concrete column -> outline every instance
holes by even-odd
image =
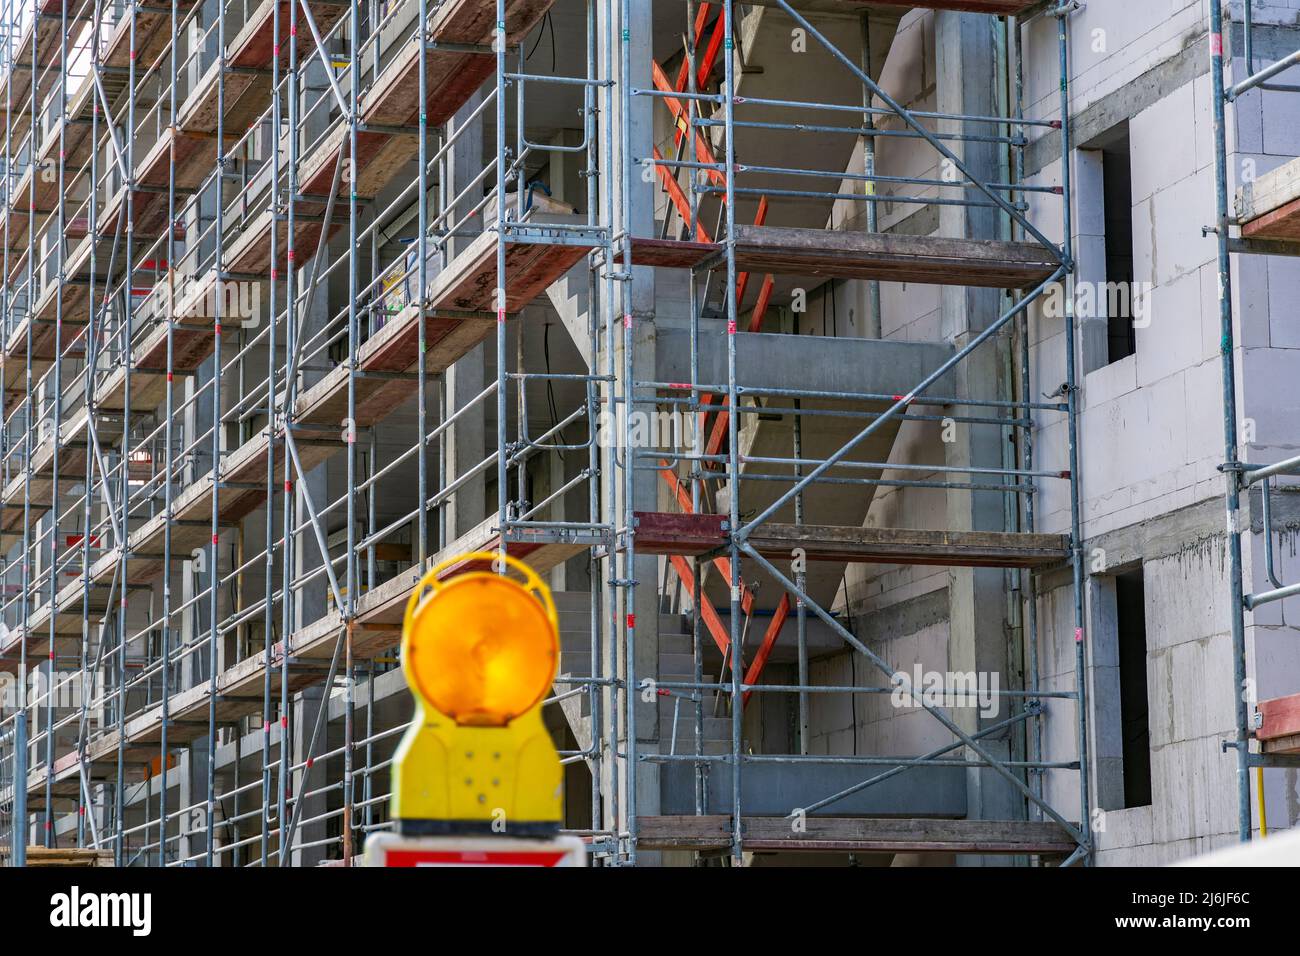
[[[652,154],[654,101],[648,97],[632,98],[629,116],[622,117],[622,105],[616,93],[612,117],[602,113],[602,137],[613,136],[614,170],[629,169],[630,193],[626,198],[627,221],[620,222],[624,205],[622,176],[601,171],[602,197],[608,199],[615,218],[615,229],[625,226],[631,235],[656,236],[654,214],[656,183],[644,181],[637,161]],[[632,574],[638,583],[633,606],[619,609],[635,616],[634,643],[634,680],[658,677],[658,558],[637,557]],[[656,319],[656,278],[653,268],[633,268],[630,283],[630,293],[633,339],[633,379],[650,380],[655,377]],[[630,35],[630,76],[623,79],[634,87],[646,88],[650,81],[652,11],[649,4],[632,5],[629,22],[620,25]],[[638,815],[655,814],[659,805],[659,777],[657,765],[642,763],[636,766]],[[655,750],[659,736],[657,703],[637,703],[636,731],[641,751]],[[655,510],[658,506],[658,477],[652,472],[642,471],[635,474],[632,493],[634,510]],[[604,500],[620,502],[619,512],[612,517],[621,526],[624,497],[623,471],[609,466],[608,458],[602,474]],[[613,358],[621,395],[631,391],[624,379],[621,331]],[[616,289],[610,312],[616,322],[623,318],[621,290]],[[613,638],[619,642],[616,651],[621,662],[627,649],[621,627]],[[622,125],[626,127],[629,155],[623,156]],[[602,28],[601,38],[617,37],[620,33]],[[616,70],[621,50],[612,50]],[[654,411],[648,407],[635,409],[640,413]],[[610,488],[608,482],[618,482],[619,488]]]
[[[1079,149],[1074,154],[1074,196],[1085,197],[1085,201],[1075,201],[1075,283],[1094,282],[1102,287],[1107,280],[1103,159],[1100,149]],[[1077,315],[1080,340],[1081,374],[1085,374],[1109,364],[1108,319],[1105,309],[1093,309],[1091,314]]]
[[[995,674],[1004,690],[1018,679],[1019,667],[1011,654],[1006,609],[1005,571],[994,568],[953,568],[949,575],[950,621],[949,670]],[[937,111],[995,116],[1001,109],[996,84],[998,42],[992,17],[938,11],[935,15]],[[1004,300],[998,290],[944,287],[941,302],[944,336],[956,346],[963,347],[998,317]],[[958,395],[975,398],[1009,398],[1006,359],[1010,336],[1000,335],[977,350],[954,370]],[[1015,819],[1024,817],[1023,801],[994,770],[971,769],[968,776],[968,812],[972,818]],[[947,493],[947,528],[1000,531],[1005,529],[1003,496],[999,493],[956,490]],[[945,444],[945,465],[956,466],[1002,467],[1004,434],[995,427],[958,425],[954,442]],[[940,206],[940,234],[949,237],[1001,238],[998,214],[987,208]],[[947,143],[974,175],[985,181],[996,181],[999,166],[996,151],[990,144],[953,142]],[[953,708],[950,714],[967,733],[1005,718],[1008,709],[1003,704],[992,718],[983,718],[975,707]],[[1014,744],[1009,734],[982,741],[995,756],[1008,757]],[[985,198],[973,187],[964,191],[967,199]],[[955,481],[969,476],[952,475]]]

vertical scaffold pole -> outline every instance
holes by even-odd
[[[357,234],[358,218],[357,178],[359,174],[357,128],[360,96],[358,50],[360,38],[360,5],[354,1],[350,6],[350,87],[348,108],[349,143],[351,175],[348,179],[349,207],[348,275],[349,295],[348,303],[347,478],[349,492],[356,487],[356,396],[357,350],[360,346],[357,310],[358,278],[357,260],[360,253]],[[342,828],[344,866],[352,866],[354,723],[353,623],[360,580],[356,555],[356,494],[347,493],[346,498],[346,579],[347,583],[346,606],[343,610],[346,648],[344,691],[343,807]],[[331,688],[326,685],[321,706],[327,710]],[[328,242],[327,225],[323,227],[318,242],[324,244]],[[324,553],[323,558],[328,564],[330,556]]]
[[[217,81],[215,246],[213,312],[212,418],[211,451],[212,456],[211,535],[208,575],[209,629],[208,663],[209,671],[205,818],[206,822],[205,865],[211,868],[215,862],[216,713],[219,639],[218,632],[220,497],[222,454],[222,380],[222,315],[224,190],[226,159],[224,136],[226,41],[225,3],[218,1],[218,77]]]
[[[259,864],[264,869],[268,866],[271,796],[271,722],[274,633],[274,505],[277,490],[275,482],[276,388],[276,290],[278,279],[278,240],[281,115],[280,70],[281,34],[280,3],[272,7],[272,88],[270,146],[271,185],[270,190],[270,272],[268,288],[268,339],[266,417],[267,443],[267,495],[265,521],[264,618],[264,665],[262,723],[262,807],[259,847]],[[286,303],[286,315],[292,316],[292,303]]]
[[[46,802],[45,847],[54,847],[53,790],[55,751],[56,620],[58,544],[60,450],[62,391],[62,343],[67,235],[66,216],[65,125],[61,122],[59,127],[58,174],[58,203],[56,243],[57,256],[56,261],[57,276],[53,379],[51,403],[53,407],[52,450],[52,476],[50,496],[49,546],[49,565],[42,572],[49,575],[49,622],[48,681],[44,689],[46,720],[44,729],[46,758],[45,796]],[[67,96],[68,9],[65,3],[60,8],[61,28],[58,83],[59,89],[59,117],[66,116]],[[32,72],[33,89],[38,85],[41,66],[34,54]],[[40,14],[38,9],[33,11],[35,35]],[[31,142],[34,156],[36,126],[33,122]],[[35,325],[35,311],[30,314],[29,325]],[[120,817],[121,807],[119,800],[118,811]]]
[[[1054,11],[1057,20],[1060,87],[1061,161],[1063,233],[1063,266],[1066,270],[1065,320],[1066,380],[1071,511],[1071,551],[1075,632],[1076,716],[1079,770],[1080,832],[1086,845],[1090,839],[1090,802],[1088,777],[1086,639],[1084,603],[1083,560],[1079,482],[1078,427],[1078,389],[1077,385],[1075,319],[1073,299],[1073,264],[1071,169],[1071,137],[1068,17],[1073,8],[1073,3],[1065,3]]]
[[[622,95],[619,116],[621,143],[620,231],[623,247],[623,265],[620,289],[622,324],[621,450],[623,455],[621,524],[625,532],[622,578],[625,616],[624,671],[626,786],[625,800],[628,840],[627,861],[630,866],[637,863],[637,703],[635,602],[636,598],[634,528],[635,453],[631,441],[634,395],[632,271],[631,198],[633,164],[630,121],[632,77],[630,55],[631,31],[631,9],[629,0],[622,0],[620,16],[621,55],[620,76]]]
[[[1245,616],[1240,515],[1241,464],[1238,455],[1237,416],[1231,263],[1228,243],[1230,222],[1228,189],[1224,19],[1221,0],[1210,0],[1210,27],[1209,34],[1214,131],[1216,198],[1216,226],[1222,384],[1226,526],[1231,602],[1230,616],[1233,660],[1235,735],[1234,745],[1237,760],[1238,836],[1242,843],[1252,839],[1252,817],[1249,774],[1249,745],[1250,733],[1246,667]]]
[[[159,866],[166,866],[168,765],[171,676],[172,552],[173,487],[175,470],[174,395],[174,369],[175,365],[173,305],[175,301],[176,219],[176,137],[179,131],[177,112],[178,52],[178,1],[171,1],[169,78],[168,83],[169,149],[166,235],[166,251],[167,313],[164,318],[166,329],[166,360],[163,488],[165,517],[163,551],[161,658],[160,780],[159,789]]]

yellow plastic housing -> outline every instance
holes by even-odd
[[[467,565],[500,568],[500,554],[474,553],[441,563],[421,579],[407,604],[402,640],[402,662],[407,681],[417,699],[416,716],[395,753],[392,810],[404,831],[439,825],[445,829],[425,832],[493,832],[515,834],[558,825],[563,819],[562,765],[542,719],[540,704],[554,681],[559,655],[558,619],[548,588],[529,567],[510,557],[504,562],[522,581],[490,571],[470,570],[442,581],[448,571]]]

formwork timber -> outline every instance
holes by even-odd
[[[1076,850],[1077,844],[1056,822],[1012,821],[824,817],[813,814],[801,819],[802,830],[795,831],[790,818],[743,816],[741,842],[746,851],[788,851],[858,853],[1034,854],[1064,856]],[[733,817],[717,815],[645,816],[638,818],[638,842],[647,849],[708,851],[729,849],[732,845]]]
[[[765,522],[744,539],[764,557],[787,560],[795,549],[802,549],[809,560],[820,561],[1041,569],[1065,562],[1069,558],[1068,536],[1056,534],[795,525]],[[636,512],[635,517],[635,547],[639,553],[700,557],[723,550],[729,538],[725,515]]]
[[[765,273],[981,287],[1024,289],[1047,281],[1061,267],[1059,258],[1040,244],[1031,243],[763,226],[735,226],[735,263],[738,270],[761,275]],[[722,244],[638,238],[632,241],[632,261],[634,265],[689,268],[712,262],[721,269]]]

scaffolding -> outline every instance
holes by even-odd
[[[1295,94],[1300,87],[1278,81],[1300,63],[1300,49],[1257,69],[1253,0],[1243,0],[1240,22],[1231,35],[1225,33],[1226,18],[1221,0],[1210,0],[1209,17],[1215,160],[1218,299],[1221,328],[1222,401],[1225,448],[1224,462],[1227,548],[1235,710],[1235,739],[1223,743],[1235,751],[1239,841],[1248,842],[1253,834],[1252,769],[1262,834],[1266,827],[1264,804],[1265,768],[1300,768],[1300,743],[1292,714],[1300,695],[1262,700],[1248,661],[1247,613],[1300,593],[1300,586],[1281,581],[1274,546],[1273,498],[1285,478],[1300,474],[1300,457],[1265,463],[1243,461],[1237,390],[1237,353],[1233,275],[1233,256],[1300,255],[1296,197],[1286,184],[1295,177],[1300,162],[1294,161],[1240,190],[1234,204],[1230,198],[1236,177],[1229,170],[1230,147],[1237,146],[1230,132],[1228,108],[1253,91]],[[1244,573],[1243,540],[1253,541],[1252,495],[1258,488],[1264,576],[1253,566],[1249,582]],[[1236,60],[1241,62],[1243,78],[1236,79]]]
[[[645,852],[684,851],[741,865],[747,851],[996,853],[1065,866],[1091,859],[1074,349],[1064,348],[1065,382],[1052,399],[1032,399],[1030,308],[1072,276],[1069,163],[1051,187],[1025,183],[1023,155],[1032,137],[1054,135],[1070,155],[1068,21],[1073,5],[1009,0],[913,3],[914,7],[998,15],[1000,109],[988,115],[911,110],[885,92],[878,70],[901,10],[857,1],[755,4],[614,0],[227,0],[159,6],[88,0],[4,0],[3,496],[0,527],[6,552],[0,657],[15,695],[0,711],[0,810],[15,863],[29,842],[111,848],[119,865],[289,865],[318,849],[351,866],[366,834],[388,828],[388,764],[408,714],[376,712],[395,667],[402,606],[420,573],[454,554],[495,549],[590,584],[572,611],[547,723],[560,741],[570,792],[591,783],[566,822],[602,865],[635,865]],[[974,723],[929,696],[846,623],[819,569],[865,563],[1000,570],[1023,634],[1016,685],[996,691],[997,717]],[[869,283],[868,335],[843,341],[871,374],[814,388],[796,372],[813,338],[763,331],[778,289],[801,277]],[[900,694],[935,719],[947,742],[921,753],[817,754],[809,735],[816,701]],[[738,92],[747,43],[765,17],[780,18],[852,80],[856,102],[814,102]],[[997,503],[1000,527],[923,530],[838,523],[819,497],[827,489],[923,489]],[[954,345],[884,340],[879,285],[900,282],[984,290],[996,308]],[[943,779],[980,769],[1021,808],[1015,819],[988,821],[860,810],[906,775]],[[1040,681],[1037,577],[1068,565],[1073,585],[1074,683],[1052,688]],[[910,463],[889,455],[904,420],[988,431],[1007,452],[996,462]],[[1054,20],[1060,63],[1059,112],[1026,116],[1021,43],[1036,18]],[[814,132],[860,143],[862,172],[760,158],[752,143],[800,142]],[[816,682],[808,644],[820,625],[884,677],[879,685]],[[978,222],[979,239],[884,231],[883,211],[898,205],[956,210]],[[653,352],[643,328],[647,276],[685,288],[683,335]],[[797,699],[795,747],[753,752],[744,722],[768,698]],[[754,792],[814,767],[839,785],[776,814]],[[877,143],[899,140],[927,148],[942,176],[890,176],[876,169]],[[568,332],[586,367],[555,370],[536,300],[572,311]],[[676,79],[655,61],[654,17],[663,10],[683,19]],[[1069,527],[1039,531],[1034,498],[1049,481],[1067,489]],[[797,679],[766,683],[763,674],[788,620],[795,624]],[[792,223],[788,210],[850,208],[866,217],[859,231]],[[582,43],[542,69],[534,53],[562,14]],[[1039,462],[1032,437],[1049,417],[1069,431],[1062,461]],[[953,374],[993,351],[1009,370],[1007,389]],[[1055,243],[1030,219],[1031,199],[1060,203],[1064,241]],[[1069,721],[1077,753],[1053,760],[1042,740],[1046,721]],[[747,658],[761,584],[780,595],[756,650]],[[680,653],[640,618],[685,614]],[[845,51],[808,10],[853,23],[859,44]],[[538,137],[559,112],[580,117],[574,136]],[[647,441],[640,425],[659,416],[688,428]],[[1077,776],[1070,800],[1047,792],[1046,774]],[[773,377],[758,366],[785,349],[794,373]],[[549,196],[561,169],[576,170],[562,203]],[[256,774],[241,775],[242,747],[255,746]]]

